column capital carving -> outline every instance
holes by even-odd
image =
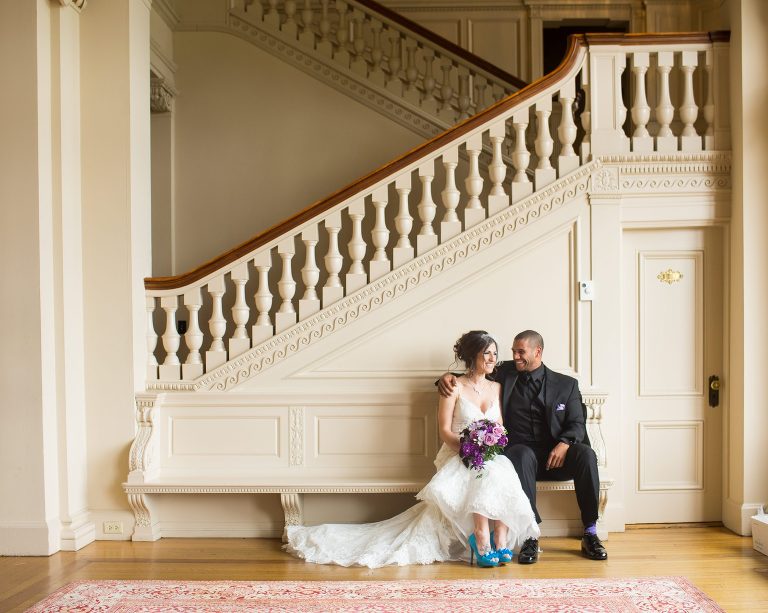
[[[165,80],[161,78],[152,78],[150,81],[150,107],[151,113],[164,113],[172,111],[175,91],[165,84]]]
[[[84,9],[87,4],[87,0],[59,0],[60,5],[63,7],[71,7],[79,13]]]

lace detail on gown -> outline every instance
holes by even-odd
[[[421,502],[394,517],[379,522],[364,524],[329,524],[308,527],[300,526],[287,526],[287,551],[310,562],[348,566],[366,566],[372,568],[388,565],[426,564],[438,561],[467,559],[467,539],[473,530],[473,512],[502,521],[509,527],[508,548],[517,549],[526,538],[540,536],[533,512],[511,463],[503,454],[488,462],[479,479],[477,472],[464,466],[457,453],[444,444],[435,458],[436,474],[416,496]],[[454,408],[452,431],[457,434],[475,419],[486,418],[500,420],[500,409],[496,401],[484,414],[478,406],[460,396]]]

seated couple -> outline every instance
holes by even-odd
[[[597,535],[599,483],[596,456],[588,443],[580,391],[576,379],[556,373],[542,364],[543,340],[539,333],[528,330],[516,335],[512,348],[514,363],[497,364],[498,342],[485,331],[472,331],[463,335],[453,347],[456,357],[467,369],[460,377],[447,372],[439,381],[438,429],[443,444],[435,460],[436,474],[416,496],[421,502],[393,518],[370,524],[328,524],[308,527],[288,526],[286,550],[310,562],[375,568],[387,565],[425,564],[440,561],[475,559],[480,566],[496,566],[511,561],[516,550],[521,565],[537,562],[540,517],[536,507],[536,480],[574,480],[576,495],[585,529],[580,548],[586,557],[596,560],[607,560],[607,553]],[[466,467],[460,456],[460,434],[470,424],[485,418],[506,426],[508,442],[504,452],[485,462],[481,472]]]

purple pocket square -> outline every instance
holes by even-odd
[[[558,404],[555,409],[557,411],[564,411],[566,407],[565,408],[565,404],[561,404],[563,403],[559,404]]]

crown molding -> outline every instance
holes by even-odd
[[[171,30],[175,30],[180,21],[180,17],[175,9],[173,0],[152,0],[152,10],[158,14],[168,26]]]

